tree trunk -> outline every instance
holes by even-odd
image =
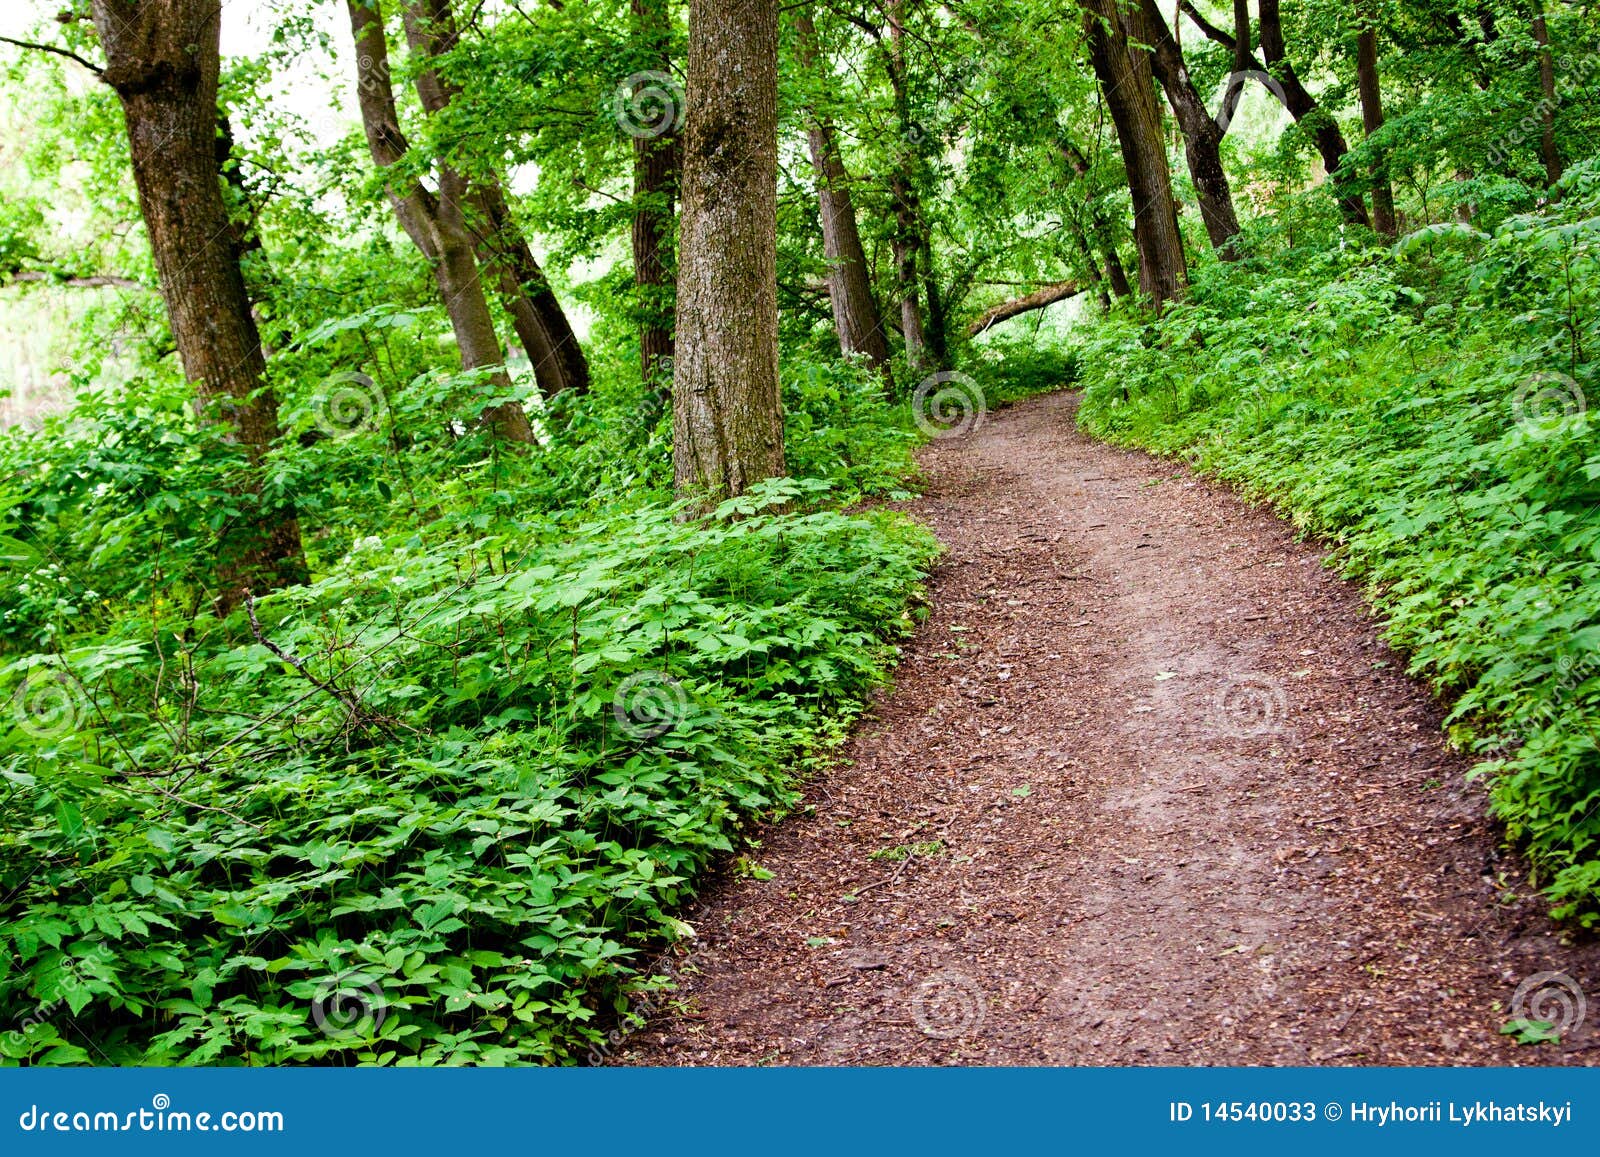
[[[926,309],[925,338],[935,366],[942,369],[948,366],[949,342],[949,320],[935,265],[930,230],[925,226],[920,229],[919,270]]]
[[[589,388],[588,363],[564,312],[507,203],[499,174],[491,168],[472,185],[469,202],[473,213],[468,223],[475,240],[478,261],[493,277],[503,305],[532,366],[539,392],[548,399],[568,389],[581,394]],[[460,38],[449,0],[412,0],[403,11],[408,46],[418,60],[440,57],[455,48]],[[415,83],[424,110],[432,117],[447,107],[461,91],[431,67],[418,72]]]
[[[389,197],[402,227],[431,265],[440,296],[452,325],[464,371],[488,369],[488,389],[502,398],[512,390],[504,364],[504,355],[481,281],[474,237],[466,222],[470,193],[465,177],[441,161],[438,172],[439,193],[436,197],[417,180],[388,186]],[[357,95],[369,148],[377,168],[386,170],[400,162],[410,148],[399,125],[390,78],[387,44],[378,0],[347,0],[358,64]],[[485,408],[484,418],[499,439],[530,444],[535,436],[520,403],[510,401]],[[436,74],[424,71],[416,80],[424,102],[440,99]]]
[[[1296,122],[1310,131],[1344,215],[1349,222],[1366,225],[1370,222],[1360,193],[1349,188],[1349,177],[1341,177],[1340,172],[1348,147],[1335,119],[1323,110],[1303,85],[1288,58],[1282,30],[1279,0],[1261,0],[1259,10],[1261,47],[1267,70],[1274,76],[1281,90],[1280,99]]]
[[[873,292],[847,173],[840,154],[831,119],[813,109],[808,128],[810,151],[817,182],[824,253],[829,265],[827,282],[841,353],[865,355],[875,367],[887,372],[889,364],[889,349]],[[795,14],[800,64],[814,74],[820,53],[810,10],[801,7]]]
[[[904,0],[890,0],[887,9],[889,33],[887,69],[893,90],[900,138],[894,159],[894,169],[889,182],[895,227],[891,244],[896,292],[900,304],[901,326],[908,364],[914,373],[928,368],[929,361],[918,290],[917,255],[920,246],[917,206],[913,184],[917,154],[913,146],[914,126],[911,121],[904,53]]]
[[[1286,54],[1278,0],[1260,0],[1260,38],[1265,67],[1248,49],[1237,34],[1231,35],[1207,21],[1189,0],[1179,0],[1178,8],[1209,38],[1234,54],[1236,70],[1257,72],[1274,76],[1274,84],[1268,87],[1297,123],[1310,133],[1338,197],[1342,215],[1351,223],[1368,225],[1367,211],[1361,196],[1348,188],[1348,178],[1341,179],[1338,174],[1348,148],[1336,121],[1323,111],[1299,79]],[[1236,31],[1240,13],[1236,6]]]
[[[1542,126],[1541,155],[1546,169],[1547,187],[1553,187],[1563,176],[1563,164],[1555,134],[1554,117],[1557,107],[1554,65],[1544,9],[1544,0],[1534,0],[1532,31],[1539,48],[1539,66],[1542,98],[1540,106]]]
[[[308,578],[296,512],[290,501],[269,502],[262,494],[261,463],[279,434],[276,397],[265,385],[265,358],[240,267],[241,238],[228,213],[218,161],[218,84],[220,68],[220,0],[177,0],[161,5],[134,5],[123,0],[94,0],[93,18],[107,62],[101,78],[116,92],[124,110],[136,187],[175,343],[187,378],[194,383],[204,411],[229,423],[251,469],[238,492],[261,503],[252,521],[227,526],[221,535],[218,602],[223,612],[237,604],[248,590],[260,591],[303,582]]]
[[[1358,85],[1365,137],[1371,138],[1384,124],[1378,63],[1377,28],[1368,25],[1360,31],[1358,38]],[[1393,238],[1397,233],[1392,189],[1380,149],[1373,174],[1374,182],[1372,193],[1372,228],[1381,236]]]
[[[1169,102],[1183,137],[1186,159],[1208,237],[1221,259],[1236,260],[1234,241],[1241,230],[1220,152],[1225,132],[1192,83],[1180,46],[1154,0],[1140,0],[1140,41],[1151,46],[1151,64]]]
[[[674,380],[674,474],[678,494],[694,499],[701,509],[785,471],[777,337],[776,235],[778,0],[691,0],[678,293],[678,350]]]
[[[674,353],[673,261],[671,235],[679,174],[679,140],[674,117],[669,119],[661,134],[633,136],[634,167],[633,171],[634,207],[631,235],[635,287],[638,296],[641,373],[643,381],[660,389],[663,400],[670,391],[670,381],[662,386],[663,362],[669,367]],[[631,0],[635,39],[647,58],[650,70],[666,73],[671,69],[669,0]]]
[[[1187,290],[1187,272],[1159,112],[1153,95],[1151,66],[1143,51],[1132,48],[1116,0],[1079,0],[1084,12],[1091,61],[1118,135],[1134,210],[1134,235],[1140,258],[1140,289],[1158,311],[1167,302],[1180,299]]]

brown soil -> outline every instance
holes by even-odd
[[[1439,708],[1383,643],[1357,592],[1278,519],[1170,463],[1105,447],[1074,430],[1074,397],[1057,393],[992,416],[977,432],[933,444],[924,455],[929,493],[906,509],[932,526],[949,551],[931,580],[931,616],[906,649],[895,688],[878,702],[847,749],[848,761],[809,787],[806,809],[769,830],[751,856],[773,879],[719,878],[688,917],[699,938],[674,966],[682,1003],[628,1039],[614,1064],[1587,1064],[1600,1058],[1593,1022],[1567,1026],[1561,1043],[1519,1047],[1501,1033],[1517,985],[1538,972],[1564,972],[1585,990],[1600,980],[1600,952],[1552,930],[1514,857],[1503,856],[1465,762],[1442,743]],[[1553,998],[1529,1011],[1569,1021]]]

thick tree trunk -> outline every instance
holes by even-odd
[[[633,137],[634,165],[633,176],[635,208],[631,231],[635,286],[638,295],[641,372],[645,384],[660,384],[663,362],[674,355],[673,263],[671,234],[679,174],[679,140],[676,128],[670,123],[661,134]],[[635,39],[646,55],[651,70],[667,73],[670,69],[670,11],[667,0],[631,0]],[[670,390],[670,383],[662,391],[663,398]]]
[[[492,276],[504,307],[533,368],[538,389],[546,399],[568,390],[579,393],[587,391],[590,377],[587,362],[573,329],[508,205],[499,174],[491,169],[471,184],[469,201],[472,211],[468,221],[481,267]],[[408,44],[415,58],[430,59],[444,55],[459,43],[459,34],[449,0],[411,0],[403,14]],[[430,116],[443,111],[459,93],[459,88],[441,76],[435,68],[420,69],[414,82],[423,107]]]
[[[785,472],[777,338],[776,234],[778,0],[691,0],[678,292],[678,344],[674,382],[674,472],[677,491],[704,507]]]
[[[1555,135],[1554,120],[1557,104],[1553,57],[1549,39],[1543,0],[1534,0],[1535,6],[1532,23],[1532,31],[1539,48],[1539,65],[1542,99],[1540,105],[1542,126],[1541,143],[1541,155],[1546,169],[1547,187],[1553,187],[1561,178],[1564,172],[1562,159]]]
[[[813,110],[808,128],[810,151],[817,180],[824,253],[830,267],[827,276],[830,300],[841,350],[846,355],[865,355],[875,367],[888,370],[889,350],[873,291],[850,186],[830,118]],[[815,74],[820,51],[810,10],[801,7],[794,16],[801,65]]]
[[[241,236],[228,215],[218,160],[218,94],[221,6],[219,0],[177,0],[161,5],[135,5],[122,0],[94,0],[93,17],[107,62],[101,78],[116,92],[124,110],[138,196],[180,360],[206,411],[228,422],[252,469],[239,492],[263,502],[253,521],[226,527],[220,544],[219,605],[228,610],[249,590],[262,591],[305,581],[307,575],[295,508],[287,500],[267,506],[258,467],[279,434],[276,397],[264,386],[265,358],[240,267]]]
[[[389,197],[402,227],[431,265],[440,297],[450,318],[464,370],[489,369],[487,388],[502,397],[512,390],[503,352],[480,278],[474,237],[467,223],[470,193],[465,177],[443,163],[438,170],[439,193],[436,197],[416,179],[388,185]],[[358,100],[371,155],[380,171],[396,166],[410,147],[400,128],[391,85],[387,43],[378,0],[347,0],[358,65]],[[534,442],[531,426],[519,402],[511,401],[484,408],[484,418],[499,438],[518,443]],[[436,75],[426,72],[418,76],[418,91],[428,100],[427,86],[439,84]]]
[[[1150,63],[1143,51],[1131,47],[1116,0],[1079,0],[1084,12],[1091,61],[1118,135],[1134,210],[1134,235],[1140,258],[1140,289],[1156,309],[1183,296],[1187,288],[1187,271],[1159,112],[1153,93]]]
[[[1241,230],[1220,152],[1225,132],[1192,83],[1180,46],[1154,0],[1140,0],[1140,41],[1151,46],[1151,65],[1169,101],[1183,137],[1186,159],[1208,237],[1219,256],[1228,261],[1238,258],[1233,242]]]
[[[1370,137],[1381,129],[1384,123],[1378,62],[1377,28],[1369,26],[1362,29],[1358,36],[1358,85],[1365,136]],[[1381,236],[1393,238],[1397,233],[1393,195],[1381,151],[1373,174],[1374,182],[1372,193],[1372,228]]]

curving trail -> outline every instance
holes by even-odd
[[[1600,1062],[1600,1005],[1556,1045],[1518,1047],[1498,1032],[1519,982],[1542,971],[1565,972],[1600,1000],[1600,952],[1552,931],[1515,860],[1501,857],[1478,790],[1463,784],[1467,764],[1442,745],[1438,709],[1381,641],[1358,595],[1282,522],[1172,464],[1102,446],[1074,430],[1075,397],[1061,392],[1020,405],[924,453],[929,494],[906,508],[932,525],[949,550],[931,582],[932,615],[907,647],[896,684],[860,726],[842,765],[807,789],[808,809],[771,828],[752,855],[774,878],[716,880],[689,918],[700,937],[675,967],[683,1004],[632,1036],[614,1064],[1584,1064]]]

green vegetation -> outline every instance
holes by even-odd
[[[1588,5],[1452,0],[1160,5],[1153,0],[772,1],[599,0],[582,4],[65,0],[8,25],[0,52],[0,323],[0,757],[0,1062],[20,1064],[489,1064],[603,1059],[668,982],[651,965],[713,863],[750,880],[772,876],[743,841],[755,821],[783,813],[891,668],[937,544],[889,506],[916,486],[912,450],[1016,396],[1078,382],[1094,433],[1198,461],[1336,540],[1418,669],[1455,700],[1454,726],[1484,754],[1497,809],[1567,916],[1600,912],[1600,467],[1589,409],[1599,397],[1600,14]],[[871,853],[900,867],[946,850],[935,840]]]
[[[1600,163],[1591,161],[1566,173],[1557,205],[1508,216],[1490,235],[1458,223],[1422,230],[1389,248],[1326,246],[1313,221],[1298,221],[1299,247],[1287,247],[1288,228],[1244,262],[1210,267],[1195,283],[1192,298],[1155,321],[1127,317],[1099,327],[1082,345],[1085,429],[1117,442],[1178,455],[1276,505],[1308,532],[1333,540],[1346,573],[1362,581],[1412,668],[1452,701],[1456,735],[1483,754],[1495,808],[1512,838],[1526,845],[1562,912],[1592,922],[1600,884],[1600,440],[1584,399],[1600,399]]]

